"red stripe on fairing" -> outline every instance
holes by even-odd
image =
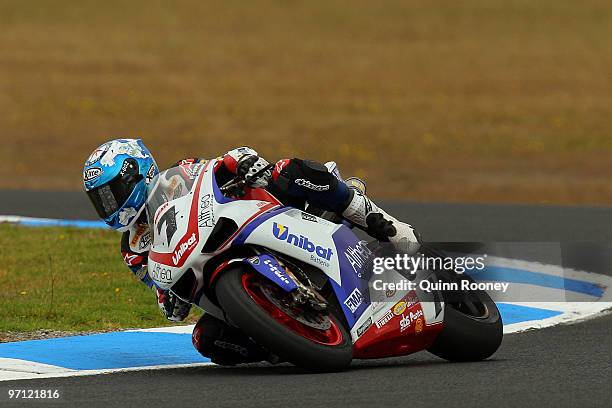
[[[271,203],[267,203],[254,214],[249,218],[218,248],[220,249],[224,249],[224,247],[231,243],[240,232],[252,221],[260,215],[269,210],[277,207],[278,205]]]
[[[149,258],[154,261],[163,264],[174,267],[181,267],[192,252],[195,247],[199,244],[199,229],[197,225],[198,205],[199,196],[203,177],[212,161],[208,161],[202,170],[197,182],[196,188],[194,192],[194,196],[192,200],[188,229],[184,236],[179,241],[174,249],[171,253],[159,253],[152,250],[149,251]],[[195,232],[196,243],[186,250],[177,264],[175,266],[172,259],[177,249],[180,248],[181,244],[187,241]]]
[[[244,189],[245,195],[240,199],[245,200],[252,200],[265,201],[273,203],[279,205],[283,204],[274,196],[266,190],[262,188],[255,188],[245,187]]]

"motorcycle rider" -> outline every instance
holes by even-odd
[[[361,228],[378,240],[392,243],[398,251],[411,254],[416,252],[420,245],[416,233],[411,225],[398,221],[375,204],[358,189],[351,188],[324,165],[314,161],[296,158],[279,160],[271,169],[264,170],[270,164],[249,147],[239,147],[214,160],[215,176],[219,185],[223,185],[237,175],[242,176],[251,188],[264,188],[285,205],[303,209],[307,204],[323,210],[333,212]],[[148,254],[151,238],[145,208],[147,186],[159,172],[153,156],[140,139],[115,139],[101,145],[86,160],[83,173],[85,190],[99,216],[111,227],[123,233],[121,241],[121,250],[125,263],[143,283],[152,288],[154,284],[147,271]],[[274,357],[239,330],[205,312],[194,328],[192,339],[195,348],[204,356],[219,364],[228,365],[266,360],[275,361]],[[189,313],[191,304],[182,300],[169,291],[155,288],[159,308],[170,321],[183,321]],[[191,158],[175,163],[183,169],[186,182],[196,167],[204,164],[206,160]]]

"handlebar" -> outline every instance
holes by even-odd
[[[244,188],[247,183],[243,176],[238,175],[229,181],[221,187],[220,186],[220,191],[224,194],[235,195],[239,195],[244,192]],[[253,179],[257,179],[257,177],[274,167],[274,164],[269,164],[254,174],[251,178]]]

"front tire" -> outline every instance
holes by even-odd
[[[227,319],[238,327],[262,346],[267,348],[282,359],[303,368],[314,371],[340,371],[347,367],[352,359],[352,342],[349,333],[336,317],[328,311],[315,317],[312,311],[309,312],[313,320],[321,322],[318,328],[309,326],[309,322],[294,314],[283,296],[285,292],[269,280],[243,265],[229,267],[219,278],[215,290],[220,305],[225,312]]]

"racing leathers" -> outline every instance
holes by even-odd
[[[264,188],[285,205],[303,209],[308,205],[320,210],[333,212],[362,228],[375,238],[392,243],[400,252],[413,253],[419,249],[419,241],[412,226],[398,221],[377,206],[360,190],[351,188],[339,178],[338,173],[318,162],[296,158],[280,160],[272,167],[252,149],[244,146],[230,151],[215,161],[214,168],[218,185],[223,185],[238,175],[242,176],[250,187]],[[208,314],[204,314],[196,325],[193,334],[193,346],[203,355],[220,364],[231,365],[239,363],[275,359],[239,330]],[[135,224],[123,234],[121,248],[124,261],[136,276],[152,289],[154,284],[147,271],[148,252],[152,239],[144,210]],[[191,305],[177,297],[170,291],[155,288],[159,308],[170,321],[183,321],[189,313]],[[176,164],[185,170],[186,177],[192,168],[206,161],[198,158],[182,160]]]

